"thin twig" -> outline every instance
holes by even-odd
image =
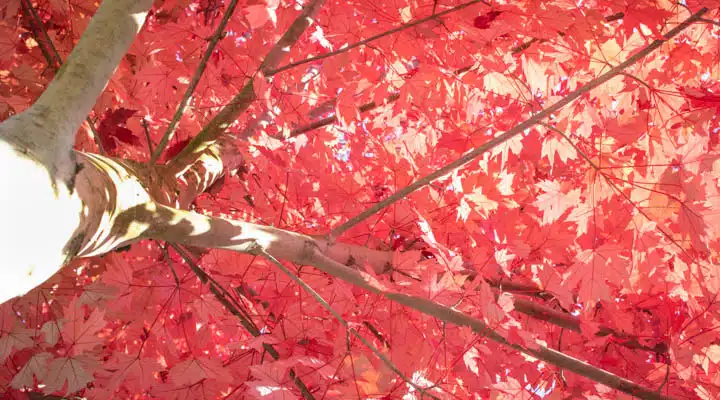
[[[354,226],[383,209],[439,178],[468,163],[484,153],[509,140],[542,120],[551,114],[593,89],[603,84],[619,74],[624,70],[646,56],[667,41],[680,33],[707,12],[708,8],[703,8],[671,30],[660,39],[654,41],[619,65],[576,90],[552,105],[536,114],[502,134],[491,139],[487,142],[462,156],[457,160],[421,178],[396,192],[392,195],[339,226],[331,231],[330,237],[335,238]]]
[[[720,21],[710,20],[711,19],[700,18],[699,21],[707,23],[720,27]]]
[[[616,183],[610,180],[608,176],[601,171],[600,167],[596,164],[563,132],[554,127],[543,123],[542,125],[563,137],[594,170],[605,179],[606,182],[621,196],[626,199],[635,210],[646,219],[651,222],[653,222],[652,218],[648,215],[646,211],[641,208],[624,192],[620,189]],[[656,228],[666,239],[684,253],[688,251],[680,245],[674,237],[665,229],[658,224]],[[683,206],[685,203],[678,199],[674,199]]]
[[[466,326],[472,328],[475,333],[504,346],[547,362],[559,368],[566,370],[637,397],[654,400],[669,399],[669,397],[626,379],[555,350],[544,346],[530,348],[510,342],[480,319],[453,308],[428,299],[384,289],[368,282],[360,272],[349,268],[329,258],[316,248],[313,252],[312,265],[322,271],[341,279],[346,282],[362,288],[393,302],[406,306],[422,313],[459,326]]]
[[[297,61],[272,70],[268,70],[264,75],[268,77],[293,68],[302,65],[314,62],[332,57],[336,55],[344,53],[355,48],[360,47],[379,39],[416,26],[429,21],[435,20],[451,13],[459,11],[473,5],[480,3],[490,6],[490,4],[482,0],[474,0],[457,6],[442,12],[436,14],[434,13],[427,17],[401,25],[397,27],[352,44],[345,46],[340,49],[316,56]]]
[[[231,0],[229,3],[221,21],[213,34],[208,41],[208,46],[203,56],[183,97],[180,102],[172,119],[165,133],[152,154],[148,163],[151,165],[156,163],[158,159],[165,149],[170,140],[174,134],[192,96],[207,66],[208,62],[220,40],[224,37],[224,30],[227,24],[234,12],[237,4],[237,0]]]
[[[367,347],[389,368],[394,372],[409,385],[424,395],[434,399],[439,399],[418,385],[409,378],[384,354],[362,335],[349,325],[347,321],[323,299],[321,295],[317,292],[299,277],[287,268],[275,258],[266,252],[262,252],[264,256],[290,278],[303,288],[309,294],[339,322],[354,336],[356,337]]]
[[[334,116],[327,117],[296,128],[290,132],[289,137],[294,137],[308,132],[335,123],[337,120],[337,115],[332,115]],[[383,103],[379,104],[377,102],[373,101],[363,104],[358,107],[358,113],[364,113],[370,111],[384,104],[389,104],[397,101],[400,97],[399,92],[388,96]]]
[[[56,71],[62,65],[63,61],[51,40],[30,0],[22,0],[21,4],[23,11],[30,19],[33,30],[41,51],[46,59],[50,68]],[[39,40],[40,38],[38,32],[43,34],[43,40]]]
[[[150,154],[154,153],[153,152],[153,145],[150,134],[148,125],[147,120],[143,118],[141,121],[142,128],[143,127],[147,142],[149,153]]]
[[[249,333],[255,337],[261,336],[262,334],[252,321],[249,316],[240,311],[243,309],[232,303],[235,301],[232,295],[223,286],[218,283],[208,274],[197,265],[182,247],[171,242],[170,245],[183,259],[200,280],[202,283],[207,284],[210,290],[215,296],[218,301],[232,314],[238,318],[243,326]],[[292,368],[288,373],[305,400],[315,400],[309,389]],[[274,360],[280,360],[280,355],[273,345],[268,343],[263,343],[263,348]]]

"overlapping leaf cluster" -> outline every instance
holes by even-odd
[[[671,397],[708,399],[720,397],[720,327],[718,247],[720,243],[719,70],[717,4],[711,1],[659,2],[622,1],[473,3],[436,18],[428,17],[462,5],[455,1],[328,2],[286,58],[291,64],[255,80],[256,100],[230,128],[244,163],[193,202],[194,210],[320,236],[417,179],[453,161],[614,67],[701,7],[710,7],[709,20],[697,23],[621,74],[537,125],[346,231],[339,240],[396,253],[390,272],[376,275],[377,284],[453,307],[483,319],[510,342],[531,348],[544,344]],[[143,242],[102,257],[75,261],[42,288],[0,308],[0,390],[11,392],[77,393],[93,398],[294,398],[419,398],[419,394],[301,289],[266,260],[217,250],[193,252],[188,259],[162,243]],[[613,390],[487,341],[481,334],[438,321],[307,268],[297,267],[297,274],[396,365],[406,378],[438,398],[533,398],[537,396],[618,398]],[[90,116],[97,129],[78,132],[77,149],[97,152],[147,162],[175,111],[227,4],[216,0],[160,2]],[[21,1],[0,8],[0,116],[4,118],[25,108],[40,94],[54,72],[41,52],[50,41],[64,59],[97,5],[92,2]],[[297,16],[301,3],[272,1],[238,5],[162,160],[172,158],[257,72],[262,58]],[[520,312],[519,299],[535,302],[577,321],[577,330]],[[209,285],[191,271],[192,264],[205,269],[215,281]],[[42,26],[33,21],[28,4],[39,14]],[[344,47],[378,36],[346,52]],[[426,18],[423,23],[384,33]],[[213,288],[224,288],[222,302]],[[252,328],[240,324],[238,313]]]

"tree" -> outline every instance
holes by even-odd
[[[715,332],[720,325],[718,249],[719,107],[717,2],[483,2],[256,2],[112,0],[104,3],[12,0],[0,6],[0,114],[0,187],[2,275],[0,286],[0,387],[12,398],[70,395],[94,398],[578,398],[618,398],[620,392],[643,398],[718,398],[720,346]]]

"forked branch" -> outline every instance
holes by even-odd
[[[169,172],[178,176],[193,164],[198,157],[210,147],[214,145],[220,136],[225,133],[227,129],[256,99],[254,84],[254,79],[265,79],[264,75],[259,76],[250,77],[241,90],[201,131],[168,164]],[[264,73],[278,64],[288,52],[288,48],[295,44],[302,34],[313,21],[323,4],[325,0],[313,0],[303,8],[303,10],[286,32],[271,49],[266,56],[260,67],[260,71]]]
[[[234,12],[237,4],[237,0],[231,0],[228,5],[222,19],[213,35],[210,37],[208,45],[188,87],[180,102],[166,131],[151,156],[149,164],[154,164],[158,159],[165,149],[169,141],[172,137],[187,106],[207,66],[207,63],[212,55],[215,48],[224,35],[224,30],[227,24]]]
[[[544,346],[528,347],[508,342],[505,338],[481,320],[448,306],[423,298],[393,291],[372,283],[360,272],[347,267],[328,257],[313,238],[301,234],[264,227],[244,222],[212,217],[159,205],[132,210],[134,217],[148,222],[149,229],[143,236],[156,239],[196,246],[224,249],[258,255],[265,253],[275,258],[315,267],[346,282],[390,300],[452,324],[470,327],[477,333],[502,345],[547,362],[565,370],[570,371],[626,393],[646,399],[667,399],[667,397],[606,371]]]
[[[229,312],[238,318],[243,326],[249,333],[255,337],[259,337],[262,333],[252,322],[248,317],[241,312],[239,305],[225,288],[218,284],[214,279],[195,263],[189,254],[180,246],[176,244],[170,244],[172,248],[176,251],[200,280],[204,284],[208,285],[209,290],[224,307]],[[309,389],[295,371],[291,367],[289,375],[305,400],[315,400]],[[280,355],[273,345],[268,343],[263,343],[264,350],[275,360],[280,360]]]

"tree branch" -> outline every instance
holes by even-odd
[[[238,221],[234,221],[216,217],[212,217],[159,205],[146,206],[130,211],[140,221],[146,221],[148,228],[144,235],[146,237],[195,246],[225,249],[257,255],[267,253],[278,259],[283,259],[304,265],[310,265],[353,285],[360,287],[387,299],[414,309],[420,312],[459,326],[468,326],[476,332],[500,344],[626,393],[646,399],[667,399],[667,397],[623,378],[551,349],[541,346],[530,348],[509,342],[481,320],[470,316],[453,308],[422,298],[388,290],[369,282],[363,274],[339,263],[325,255],[313,238],[300,234]]]
[[[211,227],[207,225],[206,217],[199,214],[189,213],[183,217],[172,213],[165,214],[174,222],[165,221],[152,215],[158,206],[152,201],[150,194],[141,194],[142,187],[153,187],[152,175],[140,176],[130,165],[128,161],[121,161],[95,155],[83,154],[80,159],[84,164],[83,174],[87,177],[82,181],[99,179],[101,175],[107,178],[108,185],[89,190],[90,194],[83,197],[89,204],[95,204],[94,213],[88,217],[97,224],[87,231],[86,244],[79,252],[80,257],[100,254],[151,236],[150,229],[161,230],[167,241],[183,243],[182,234],[195,237],[192,244],[206,248],[223,247],[229,237],[235,237],[239,231],[250,232],[248,238],[266,237],[282,243],[273,248],[274,256],[286,259],[298,251],[303,240],[312,240],[313,246],[317,246],[323,254],[350,269],[362,270],[367,265],[378,275],[392,271],[394,252],[371,249],[365,246],[345,243],[335,241],[331,242],[320,236],[313,237],[286,231],[278,228],[237,221],[233,221],[230,225],[216,223]],[[515,297],[516,311],[580,333],[581,321],[570,315],[521,297]],[[553,295],[531,286],[485,279],[490,285],[502,291],[538,297],[547,300]],[[635,337],[618,332],[606,327],[600,327],[597,336],[613,335],[623,346],[657,352],[663,349],[642,346]],[[116,202],[110,202],[108,198],[92,197],[103,193],[111,193]],[[289,249],[290,253],[277,253],[284,248]],[[84,185],[80,185],[80,192],[85,194]],[[168,224],[177,226],[167,228]],[[239,241],[231,245],[237,246]]]
[[[0,123],[0,199],[0,209],[14,210],[3,218],[3,225],[13,228],[0,230],[0,252],[4,256],[5,272],[0,284],[0,302],[24,293],[43,282],[61,268],[68,260],[77,255],[84,240],[84,232],[90,220],[88,208],[77,193],[76,184],[83,179],[73,148],[76,132],[94,105],[116,67],[140,28],[151,5],[151,0],[110,0],[103,2],[93,17],[80,40],[49,86],[35,103],[26,110]],[[81,182],[88,189],[94,185]],[[103,182],[107,178],[100,178],[96,183]]]
[[[224,30],[228,22],[235,10],[237,4],[237,0],[231,0],[227,7],[222,19],[209,41],[208,46],[203,56],[183,97],[180,102],[174,115],[163,136],[151,156],[148,164],[155,164],[174,134],[178,124],[206,68],[207,63],[220,40],[224,37]]]
[[[293,68],[302,65],[329,58],[346,52],[358,47],[360,47],[379,39],[419,25],[429,21],[436,20],[444,16],[464,9],[470,6],[480,3],[490,6],[490,4],[482,0],[474,0],[457,6],[436,14],[434,13],[427,17],[401,25],[397,27],[352,44],[345,46],[340,49],[316,56],[297,61],[272,70],[268,70],[264,75],[268,77]]]
[[[183,259],[200,280],[204,284],[208,285],[209,289],[220,303],[226,308],[226,310],[238,318],[243,326],[249,333],[255,337],[261,336],[261,332],[248,317],[242,312],[238,304],[230,293],[194,262],[189,254],[180,246],[170,242],[171,246]],[[302,395],[305,400],[315,400],[309,389],[292,368],[290,368],[289,375]],[[273,345],[268,343],[263,343],[263,347],[274,360],[280,360],[280,355]]]
[[[167,164],[168,171],[174,175],[179,176],[193,164],[202,153],[215,144],[217,140],[237,118],[243,112],[256,100],[253,84],[255,79],[265,79],[264,77],[255,75],[248,80],[238,94],[189,142],[186,147]],[[287,53],[287,49],[294,44],[311,23],[323,4],[325,0],[312,0],[303,10],[290,27],[269,52],[260,66],[260,72],[265,71],[276,66]]]
[[[294,137],[308,132],[337,122],[337,115],[332,115],[332,116],[324,118],[318,120],[302,126],[294,128],[290,133],[288,137]],[[363,104],[358,107],[358,113],[364,113],[370,111],[382,105],[372,101],[367,103]],[[389,104],[398,100],[400,96],[399,94],[393,94],[386,97],[384,104],[385,104]]]
[[[322,127],[330,125],[337,122],[337,116],[334,115],[294,128],[287,137],[294,137]],[[388,96],[383,104],[378,104],[374,101],[363,104],[358,107],[358,112],[361,113],[367,112],[384,104],[389,104],[397,101],[400,97],[399,92]],[[528,41],[512,49],[510,53],[516,54],[525,50],[538,41],[545,41],[533,38]],[[467,65],[453,71],[456,76],[469,71],[473,68],[473,65]],[[621,12],[605,17],[606,22],[613,21],[624,17],[624,13]],[[348,48],[346,47],[340,50],[346,51]],[[334,103],[335,99],[330,100]],[[288,65],[281,68],[289,67]]]
[[[409,385],[422,394],[434,399],[439,399],[432,394],[427,392],[425,388],[419,386],[400,371],[398,367],[386,356],[363,336],[349,325],[347,321],[335,310],[330,305],[326,300],[305,282],[286,267],[270,254],[263,252],[264,256],[290,278],[303,288],[309,294],[324,308],[349,332],[356,337],[378,357],[388,368],[394,372]]]
[[[33,35],[38,43],[40,49],[47,62],[50,69],[55,72],[62,66],[63,61],[48,34],[30,0],[21,0],[21,4],[23,11],[31,23],[31,27],[33,31]],[[94,124],[89,115],[85,119],[92,133],[95,142],[98,148],[100,154],[105,154],[104,148]]]
[[[536,114],[502,134],[497,136],[464,155],[457,160],[419,179],[388,197],[332,230],[329,235],[333,238],[337,237],[374,214],[437,179],[470,162],[480,155],[509,140],[584,94],[608,81],[659,47],[665,42],[680,33],[707,12],[708,8],[703,8],[678,25],[663,36],[663,39],[656,40],[614,68],[586,84],[552,105]]]
[[[113,0],[102,3],[70,55],[53,80],[34,104],[26,111],[42,124],[50,137],[42,141],[44,147],[51,148],[56,153],[69,153],[74,143],[74,135],[91,110],[109,80],[115,69],[143,24],[148,11],[152,5],[152,0]]]

